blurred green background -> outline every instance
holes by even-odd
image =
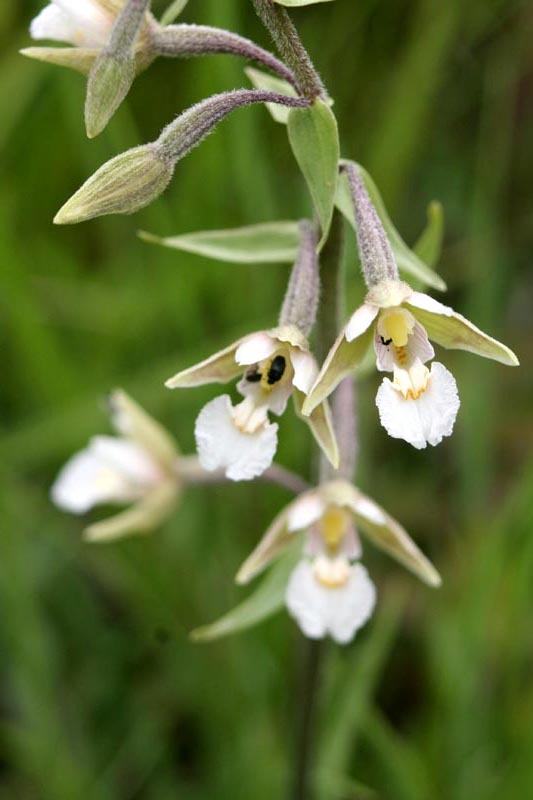
[[[286,266],[231,266],[152,247],[135,238],[139,227],[164,235],[308,215],[304,186],[287,145],[285,133],[260,106],[238,111],[180,165],[164,198],[132,218],[111,217],[70,228],[54,228],[51,218],[69,195],[105,160],[130,146],[153,139],[174,114],[211,93],[245,85],[241,62],[228,56],[156,63],[136,81],[128,102],[99,139],[87,141],[83,126],[84,78],[72,72],[26,60],[16,50],[29,44],[27,26],[42,4],[36,0],[2,0],[0,7],[0,336],[3,358],[1,386],[0,637],[1,654],[0,797],[12,800],[242,800],[284,797],[290,766],[299,696],[298,667],[301,641],[295,625],[283,613],[247,634],[208,645],[191,645],[188,631],[219,616],[246,594],[232,584],[236,568],[289,495],[280,489],[249,485],[190,489],[175,517],[156,535],[101,547],[81,543],[84,522],[52,508],[47,493],[59,466],[93,434],[109,430],[100,398],[120,384],[175,433],[184,451],[192,452],[194,416],[217,387],[170,393],[162,380],[250,330],[273,325],[288,273]],[[439,270],[450,287],[446,301],[516,350],[523,366],[515,371],[461,352],[440,355],[458,379],[462,405],[454,434],[436,449],[418,452],[388,437],[379,425],[374,404],[377,374],[360,386],[362,452],[357,482],[403,522],[443,573],[444,588],[433,593],[368,546],[364,555],[381,598],[376,615],[348,648],[329,647],[320,703],[321,731],[315,763],[322,798],[398,800],[524,800],[533,788],[533,629],[531,625],[533,570],[533,479],[531,411],[531,250],[533,163],[533,8],[516,0],[400,0],[394,3],[339,0],[292,14],[335,100],[344,156],[358,159],[372,172],[403,236],[412,243],[423,228],[426,204],[435,197],[444,203],[448,230]],[[182,20],[228,27],[269,44],[246,0],[191,0]],[[279,462],[308,475],[312,449],[306,429],[290,413],[281,420]],[[351,296],[362,293],[350,242],[346,264]]]

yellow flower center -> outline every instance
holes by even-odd
[[[326,545],[330,551],[335,551],[348,531],[351,522],[350,516],[346,510],[340,507],[334,506],[330,506],[326,511],[322,517],[319,524],[321,534]]]
[[[377,324],[378,333],[384,341],[386,343],[391,341],[396,348],[402,348],[407,345],[409,336],[412,334],[415,324],[415,319],[411,313],[405,309],[398,307],[394,307],[390,309],[385,309],[380,312]]]

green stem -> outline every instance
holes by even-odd
[[[300,710],[297,735],[293,783],[291,793],[291,800],[312,800],[314,794],[311,765],[314,761],[314,747],[317,727],[316,723],[320,676],[324,668],[323,664],[325,646],[323,641],[304,640],[303,647],[301,689],[299,706]],[[316,328],[316,342],[315,347],[317,358],[322,362],[338,334],[340,327],[344,304],[343,283],[344,222],[339,212],[335,210],[327,242],[321,252],[321,299]],[[333,478],[335,472],[325,457],[321,455],[319,471],[320,482]]]
[[[298,33],[285,8],[269,0],[253,0],[256,11],[263,23],[270,33],[281,55],[294,74],[300,93],[305,97],[311,100],[325,95],[325,89],[307,51],[302,43]]]

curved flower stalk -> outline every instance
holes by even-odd
[[[445,436],[451,435],[460,404],[455,379],[441,363],[434,362],[429,369],[426,365],[436,355],[429,339],[446,348],[463,349],[510,366],[519,364],[515,354],[506,346],[483,332],[457,312],[399,280],[398,271],[386,233],[355,165],[347,165],[346,169],[351,185],[354,204],[358,246],[363,271],[369,290],[363,305],[357,309],[341,332],[328,355],[304,405],[304,413],[309,413],[332,392],[339,382],[361,362],[372,339],[375,347],[377,368],[381,371],[393,372],[393,380],[385,378],[378,391],[376,399],[381,422],[391,437],[404,439],[418,449],[439,444]]]
[[[291,395],[298,413],[319,369],[302,331],[292,324],[257,332],[244,337],[202,362],[176,374],[165,383],[168,388],[185,388],[214,383],[227,383],[245,371],[237,387],[244,400],[234,407],[228,394],[222,395],[206,404],[196,420],[195,433],[200,463],[208,472],[224,467],[226,476],[232,480],[248,480],[258,476],[271,465],[277,446],[277,424],[269,422],[269,413],[282,416]],[[320,403],[307,421],[314,436],[331,462],[337,465],[338,455],[328,404]]]
[[[285,508],[275,519],[257,547],[241,567],[236,577],[237,583],[248,583],[289,546],[300,532],[305,534],[304,554],[289,578],[285,598],[287,608],[305,635],[315,640],[330,635],[337,643],[346,643],[352,640],[358,629],[364,625],[373,612],[376,599],[375,587],[360,561],[362,549],[356,526],[378,547],[397,560],[430,586],[437,587],[442,583],[438,573],[401,526],[378,505],[347,481],[334,479],[302,494]]]
[[[87,447],[73,456],[61,470],[51,490],[52,499],[57,506],[72,513],[82,514],[99,504],[132,504],[131,508],[100,522],[88,526],[84,533],[86,539],[95,542],[109,541],[134,533],[149,532],[163,522],[173,511],[181,491],[180,460],[177,448],[170,434],[152,418],[122,390],[116,390],[109,396],[109,407],[111,420],[118,436],[94,436]]]

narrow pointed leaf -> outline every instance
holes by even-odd
[[[320,222],[322,233],[321,245],[323,244],[329,231],[334,205],[337,181],[339,154],[339,144],[337,124],[334,114],[325,102],[317,99],[311,107],[299,109],[292,109],[289,115],[288,126],[288,134],[290,143],[297,162],[306,180]]]
[[[231,263],[255,264],[260,263],[289,263],[295,260],[298,250],[300,237],[298,222],[282,221],[254,225],[232,229],[213,231],[204,231],[170,237],[159,237],[143,231],[139,232],[140,238],[147,242]]]
[[[300,555],[300,547],[298,550],[288,552],[271,570],[256,589],[241,603],[232,610],[213,623],[193,630],[191,634],[192,641],[201,642],[210,641],[245,630],[261,622],[281,610],[284,606],[286,586],[290,575]]]
[[[395,227],[388,213],[378,189],[368,172],[358,164],[366,188],[380,218],[390,243],[399,270],[404,273],[415,278],[424,284],[440,290],[446,290],[446,285],[440,276],[411,249],[406,244]],[[346,175],[342,171],[339,176],[335,200],[335,204],[355,230],[355,214],[351,194]],[[428,210],[429,226],[436,226],[437,221]],[[433,236],[439,231],[436,227]],[[424,239],[425,231],[420,238]]]

